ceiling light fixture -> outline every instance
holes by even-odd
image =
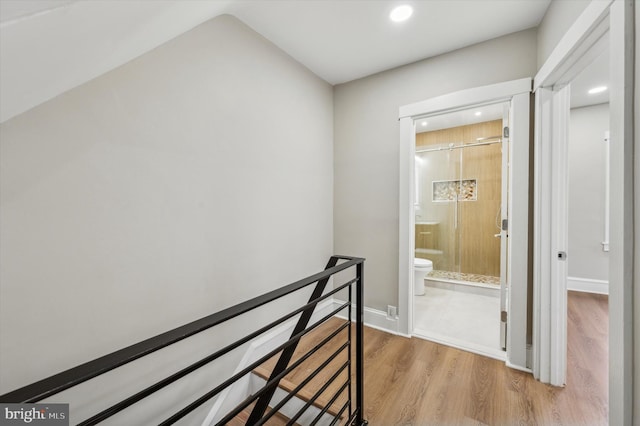
[[[587,92],[590,94],[595,94],[603,92],[607,90],[607,86],[600,86],[591,89]]]
[[[428,124],[428,122],[426,121],[424,121],[420,124],[424,127],[426,127]]]
[[[476,113],[475,111],[475,116],[481,116],[482,112],[481,111],[477,111]]]
[[[397,7],[392,10],[389,16],[392,21],[397,22],[401,22],[407,20],[411,16],[413,12],[413,8],[408,5],[402,5]]]

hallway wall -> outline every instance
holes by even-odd
[[[387,305],[398,305],[399,171],[399,135],[398,112],[400,106],[459,90],[527,77],[533,77],[536,71],[536,29],[531,29],[502,37],[338,86],[334,90],[334,180],[334,245],[336,252],[349,253],[367,258],[365,305],[385,312]]]
[[[602,250],[602,243],[604,239],[605,191],[605,145],[603,141],[605,131],[609,130],[609,104],[600,104],[579,108],[575,108],[570,110],[569,146],[569,178],[568,263],[569,287],[574,282],[579,285],[581,278],[586,286],[592,280],[609,282],[609,253]]]
[[[332,87],[234,17],[222,16],[208,22],[129,63],[10,120],[1,125],[0,286],[0,351],[1,361],[0,394],[214,312],[322,270],[333,250],[333,134]],[[173,353],[169,358],[153,358],[160,372],[197,354],[198,348]],[[181,397],[199,393],[199,387],[185,384]],[[164,408],[141,411],[140,416],[162,416]],[[134,371],[150,376],[152,368],[136,366]],[[128,378],[118,391],[126,392],[134,379]],[[243,329],[266,321],[241,322]],[[143,419],[140,424],[156,423],[157,417]],[[208,336],[204,346],[220,343]],[[227,369],[234,368],[238,358],[230,360]]]
[[[552,0],[541,22],[538,27],[537,42],[538,46],[537,51],[537,65],[539,69],[542,66],[553,50],[569,28],[586,8],[590,2],[585,0]]]

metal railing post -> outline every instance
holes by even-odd
[[[363,325],[364,315],[364,302],[363,298],[364,288],[364,273],[363,262],[356,264],[357,283],[356,286],[356,411],[357,409],[356,425],[360,426],[369,424],[364,418],[364,347],[363,343],[364,329]]]

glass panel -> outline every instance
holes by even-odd
[[[494,144],[469,147],[461,149],[461,179],[472,179],[476,182],[475,193],[476,199],[467,201],[459,201],[459,231],[461,235],[460,243],[460,272],[467,274],[493,277],[497,277],[494,284],[499,284],[500,268],[500,242],[501,172],[501,165],[502,159],[500,142]]]
[[[435,274],[440,278],[500,285],[500,244],[502,156],[501,145],[503,104],[497,104],[473,109],[421,120],[416,123],[416,153],[415,256],[432,260]],[[433,126],[437,122],[442,124]]]
[[[446,149],[442,151],[422,152],[416,152],[416,168],[420,202],[416,206],[416,224],[415,237],[416,257],[432,260],[434,270],[449,271],[459,271],[460,266],[459,237],[457,215],[457,185],[460,173],[460,151]]]

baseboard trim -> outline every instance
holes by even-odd
[[[524,367],[514,364],[513,364],[507,360],[505,363],[505,365],[509,368],[525,372],[529,373],[533,373],[533,371],[529,368]]]
[[[481,345],[464,341],[450,337],[451,336],[440,335],[436,333],[416,329],[414,332],[415,337],[430,341],[465,351],[506,362],[507,361],[506,352]]]
[[[387,316],[386,312],[365,306],[363,309],[364,317],[364,325],[384,332],[405,337],[412,337],[399,331],[399,321],[397,316],[391,318]],[[347,302],[336,299],[334,299],[334,309]],[[347,314],[339,313],[336,316],[340,318],[347,319]],[[355,315],[352,311],[352,319],[355,323]],[[351,303],[354,310],[355,310],[355,304]]]
[[[574,277],[567,277],[567,289],[573,291],[586,292],[590,293],[603,294],[609,295],[609,285],[608,281]]]

